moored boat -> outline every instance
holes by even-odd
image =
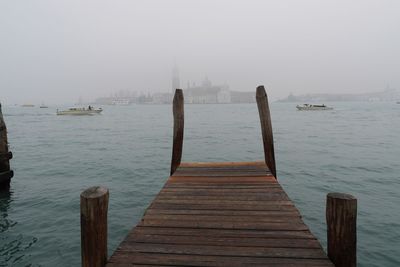
[[[87,108],[70,108],[67,110],[63,110],[61,111],[57,110],[57,115],[92,115],[101,113],[103,111],[102,108],[100,108],[96,109],[90,106]]]
[[[329,107],[323,104],[321,105],[305,104],[301,105],[297,105],[296,108],[301,111],[310,110],[333,110],[333,107]]]

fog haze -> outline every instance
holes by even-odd
[[[206,75],[215,84],[227,83],[231,90],[244,91],[254,90],[257,85],[264,84],[273,100],[292,93],[355,93],[382,90],[387,84],[400,89],[400,1],[129,1],[102,1],[60,0],[12,1],[0,0],[0,101],[7,104],[21,103],[73,103],[80,97],[88,101],[124,89],[141,92],[171,92],[171,73],[174,62],[179,66],[181,86],[185,87],[188,81],[200,82]]]

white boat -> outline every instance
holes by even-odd
[[[312,110],[333,110],[333,108],[331,107],[329,107],[323,104],[321,105],[305,104],[301,105],[297,105],[296,108],[301,111]]]
[[[40,108],[48,108],[48,106],[43,103],[40,105]]]
[[[103,111],[102,108],[100,108],[96,109],[90,106],[87,108],[70,108],[67,110],[63,110],[61,111],[57,110],[57,115],[92,115],[101,113]]]

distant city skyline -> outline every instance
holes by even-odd
[[[249,1],[133,1],[125,0],[113,1],[42,0],[29,2],[13,1],[0,1],[0,101],[6,105],[43,102],[47,104],[74,103],[80,98],[87,101],[121,90],[130,90],[140,92],[171,92],[171,71],[176,63],[180,73],[179,86],[186,86],[187,81],[199,81],[206,76],[216,84],[228,83],[232,91],[254,91],[258,85],[264,84],[272,100],[285,97],[291,92],[296,95],[311,93],[362,93],[382,90],[388,82],[393,88],[400,88],[400,36],[398,32],[400,2],[387,0],[379,1],[321,1],[315,0]]]

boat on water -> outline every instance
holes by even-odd
[[[329,107],[323,104],[321,105],[308,104],[304,104],[302,105],[297,105],[296,108],[301,111],[314,110],[333,110],[333,107]]]
[[[100,108],[96,109],[90,106],[87,108],[70,108],[66,110],[59,111],[58,108],[56,114],[59,115],[92,115],[101,113],[103,111],[102,108]]]
[[[42,101],[42,104],[38,107],[43,108],[48,108],[47,104],[46,106]]]
[[[25,104],[21,105],[21,107],[33,107],[36,105],[30,104]]]

